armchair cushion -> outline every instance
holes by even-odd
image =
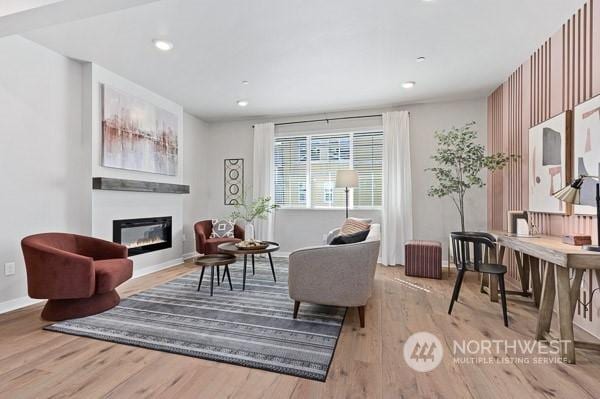
[[[363,220],[352,218],[347,218],[343,224],[340,230],[341,235],[349,235],[369,229],[370,223]]]
[[[219,245],[225,243],[230,243],[228,242],[235,243],[240,242],[241,240],[237,238],[211,238],[206,240],[204,247],[204,254],[215,254],[219,253],[218,246]]]
[[[99,294],[110,292],[122,283],[132,277],[133,267],[133,263],[130,259],[122,258],[117,259],[101,260],[94,262],[96,288],[96,293]]]
[[[212,231],[209,238],[234,238],[234,228],[235,224],[234,221],[224,219],[218,220],[220,219],[212,219]]]
[[[330,243],[330,245],[339,245],[355,243],[361,242],[365,240],[369,234],[371,230],[367,229],[366,230],[357,232],[353,234],[347,235],[340,235],[334,238]]]

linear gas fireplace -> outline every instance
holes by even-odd
[[[128,249],[129,256],[155,251],[172,247],[172,217],[160,217],[135,219],[113,220],[113,241],[125,245]]]

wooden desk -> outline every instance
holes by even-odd
[[[575,306],[579,297],[582,278],[586,269],[593,269],[600,286],[600,253],[582,250],[581,247],[563,244],[560,237],[545,236],[533,237],[521,237],[511,236],[501,232],[491,232],[497,237],[498,255],[498,263],[502,263],[506,247],[515,250],[518,270],[521,277],[522,288],[525,292],[529,287],[528,272],[531,273],[534,301],[539,305],[536,340],[555,340],[550,334],[550,330],[555,298],[558,297],[558,310],[562,357],[569,363],[575,363],[575,346],[600,350],[600,345],[592,343],[574,341],[573,322]],[[573,274],[572,283],[569,274]]]

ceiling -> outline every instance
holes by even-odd
[[[436,100],[470,98],[486,95],[499,84],[574,12],[584,0],[295,0],[162,0],[127,9],[30,31],[25,36],[70,57],[96,63],[181,104],[188,111],[207,121],[236,119],[265,116],[317,113],[395,105]],[[153,38],[167,38],[176,46],[169,52],[160,52],[152,44]],[[402,89],[401,82],[416,81],[414,89]],[[250,102],[246,108],[237,107],[236,100],[244,98]],[[415,61],[418,56],[425,56],[427,61],[420,63]]]

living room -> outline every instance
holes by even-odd
[[[595,0],[543,0],[492,2],[417,0],[364,2],[136,0],[29,0],[0,2],[0,147],[4,194],[0,197],[3,225],[0,241],[0,397],[516,397],[598,397],[600,393],[600,257],[598,247],[600,111],[600,8]]]

